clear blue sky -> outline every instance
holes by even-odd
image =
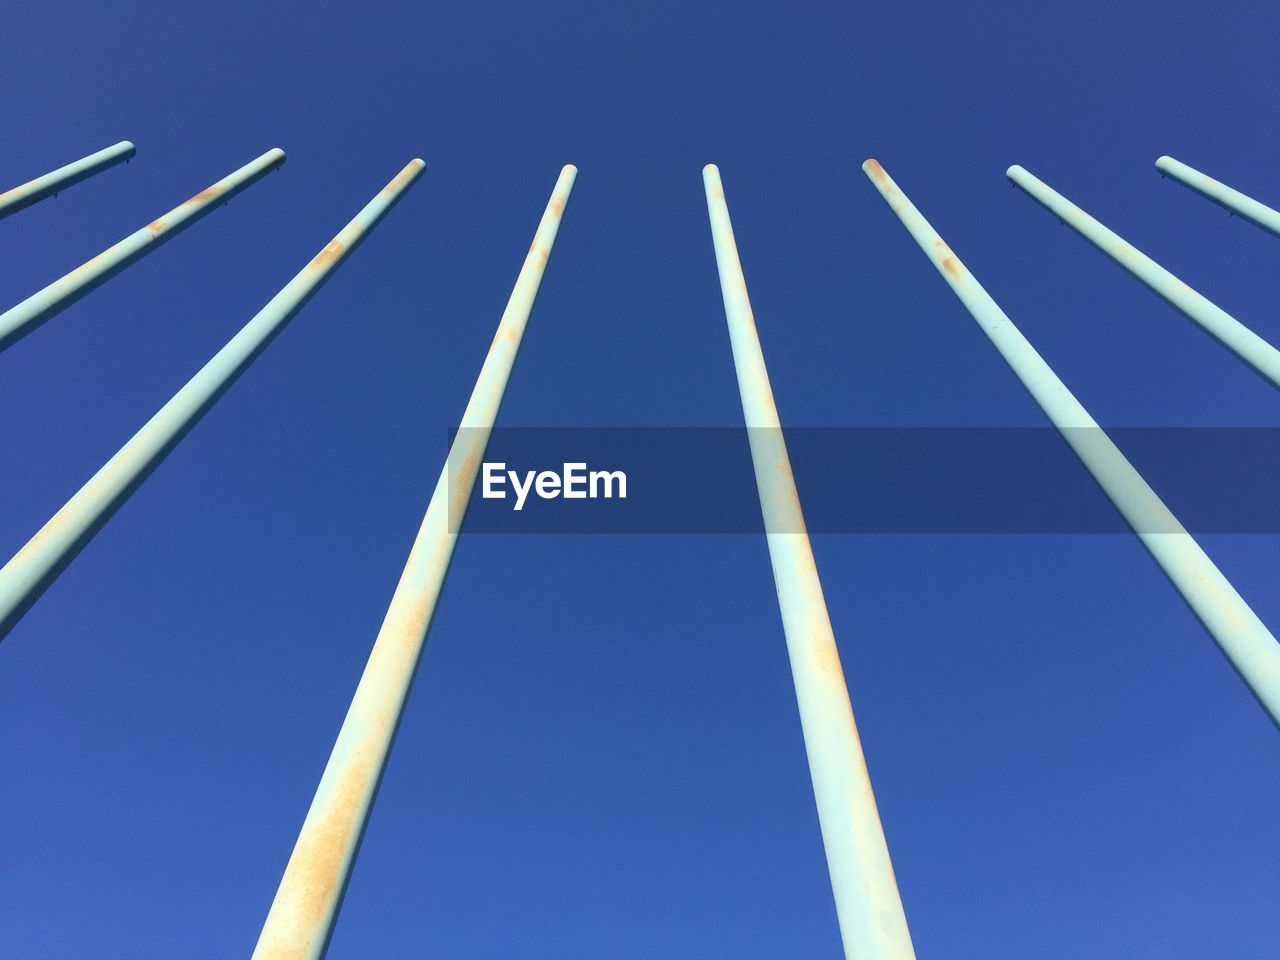
[[[289,151],[286,167],[0,356],[0,553],[8,556],[412,155],[428,161],[416,188],[0,645],[0,957],[122,960],[244,957],[250,952],[508,292],[561,163],[581,171],[501,415],[504,426],[734,426],[741,421],[699,175],[708,160],[721,166],[782,420],[794,426],[1041,425],[1040,413],[857,169],[877,156],[1101,422],[1113,425],[1280,425],[1280,395],[1005,181],[1004,168],[1021,162],[1275,342],[1280,244],[1154,173],[1165,152],[1276,203],[1277,13],[1266,3],[881,5],[376,3],[189,7],[152,1],[108,5],[11,4],[5,14],[0,179],[7,186],[124,137],[138,143],[136,159],[0,224],[0,301],[9,305],[272,145]],[[331,957],[804,958],[838,956],[839,944],[765,547],[755,536],[464,536],[338,925]],[[1273,957],[1280,936],[1280,738],[1189,612],[1131,536],[831,536],[814,544],[917,950],[922,957],[1159,960]],[[1280,626],[1280,538],[1205,536],[1204,545],[1264,620]]]

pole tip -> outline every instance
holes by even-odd
[[[117,148],[118,146],[126,156],[131,157],[136,154],[136,146],[132,141],[126,140],[117,144]]]
[[[874,180],[883,180],[887,176],[882,166],[876,158],[868,158],[862,163],[861,168],[868,177]]]
[[[1006,169],[1006,176],[1010,179],[1016,181],[1020,176],[1027,175],[1027,171],[1020,164],[1015,164]]]
[[[1171,166],[1176,162],[1173,158],[1167,155],[1161,155],[1155,162],[1155,166],[1160,169],[1166,169]]]
[[[572,173],[576,175],[578,172],[578,167],[574,164],[570,163],[566,163],[562,168],[562,173]]]
[[[283,164],[287,158],[285,151],[278,147],[274,147],[263,155],[270,163],[277,167]]]
[[[702,170],[703,183],[709,204],[713,199],[724,203],[724,189],[718,166],[713,163],[707,163]]]

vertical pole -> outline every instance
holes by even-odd
[[[135,153],[135,146],[130,141],[122,141],[43,175],[0,194],[0,219],[9,216],[119,163],[129,160]]]
[[[1280,236],[1280,212],[1169,156],[1161,156],[1156,162],[1157,169],[1232,213],[1236,214],[1276,236]]]
[[[1056,216],[1083,236],[1172,306],[1197,324],[1276,386],[1280,387],[1280,352],[1241,323],[1020,166],[1014,165],[1006,171],[1009,179]]]
[[[845,955],[858,960],[910,960],[915,955],[854,718],[841,663],[805,524],[754,320],[718,168],[708,164],[703,175],[717,265],[736,372],[814,792]]]
[[[414,159],[378,195],[271,300],[90,479],[0,571],[0,640],[5,636],[79,552],[264,349],[418,177],[424,164]]]
[[[564,166],[512,291],[399,581],[282,878],[252,957],[256,960],[318,960],[324,956],[422,651],[483,454],[577,173],[575,166]]]
[[[139,259],[151,250],[188,227],[283,163],[285,153],[277,148],[267,152],[120,241],[0,315],[0,350],[4,349]]]
[[[1101,428],[878,163],[870,159],[862,166],[865,173],[1017,376],[1087,468],[1192,609],[1273,721],[1280,726],[1280,644]]]

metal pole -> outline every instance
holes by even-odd
[[[703,176],[721,288],[748,437],[822,835],[845,955],[858,960],[909,960],[915,956],[851,706],[840,659],[805,524],[756,328],[718,169],[707,164]]]
[[[199,220],[218,205],[223,204],[284,162],[285,152],[275,147],[130,235],[0,315],[0,350],[4,349],[139,259],[151,250]]]
[[[1046,413],[1192,609],[1274,722],[1280,726],[1280,644],[1131,464],[877,162],[868,159],[863,170],[1034,399]]]
[[[1169,156],[1161,156],[1155,164],[1159,170],[1232,213],[1236,214],[1276,236],[1280,236],[1280,212]]]
[[[1019,187],[1087,239],[1188,318],[1197,323],[1216,339],[1275,385],[1280,387],[1280,352],[1241,323],[1020,166],[1014,165],[1008,169],[1007,176]]]
[[[0,194],[0,219],[9,216],[119,163],[129,160],[135,153],[135,146],[130,141],[123,141],[52,171]]]
[[[419,176],[424,162],[414,159],[376,197],[273,298],[91,478],[0,571],[0,640],[4,637],[75,556],[264,349]]]
[[[315,960],[324,956],[423,648],[469,497],[578,170],[570,164],[562,169],[484,362],[421,525],[282,878],[253,955],[254,960]]]

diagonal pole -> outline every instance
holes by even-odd
[[[0,315],[0,350],[3,350],[183,230],[187,228],[282,164],[286,158],[284,152],[275,147],[113,245],[80,266]]]
[[[122,141],[52,171],[0,194],[0,220],[122,162],[127,162],[136,152],[133,144],[128,141]]]
[[[0,640],[5,636],[80,551],[304,305],[345,258],[390,209],[422,171],[422,160],[412,161],[254,317],[91,478],[0,570]]]
[[[708,164],[703,176],[723,300],[748,436],[819,819],[845,955],[852,960],[912,960],[915,955],[854,718],[841,663],[805,524],[754,320],[718,168]]]
[[[1157,169],[1164,175],[1169,176],[1232,213],[1236,214],[1276,236],[1280,236],[1280,212],[1169,156],[1161,156],[1156,162]]]
[[[1280,387],[1280,351],[1219,307],[1020,166],[1014,165],[1006,171],[1009,179],[1063,222],[1070,226],[1176,309],[1197,324],[1273,384]]]
[[[562,170],[495,334],[402,574],[311,804],[253,953],[253,960],[317,960],[325,956],[351,872],[423,648],[461,523],[577,171],[571,164]]]
[[[870,159],[862,166],[865,173],[1034,399],[1057,428],[1185,600],[1271,718],[1280,726],[1280,644],[1192,537],[976,279],[876,161]]]

